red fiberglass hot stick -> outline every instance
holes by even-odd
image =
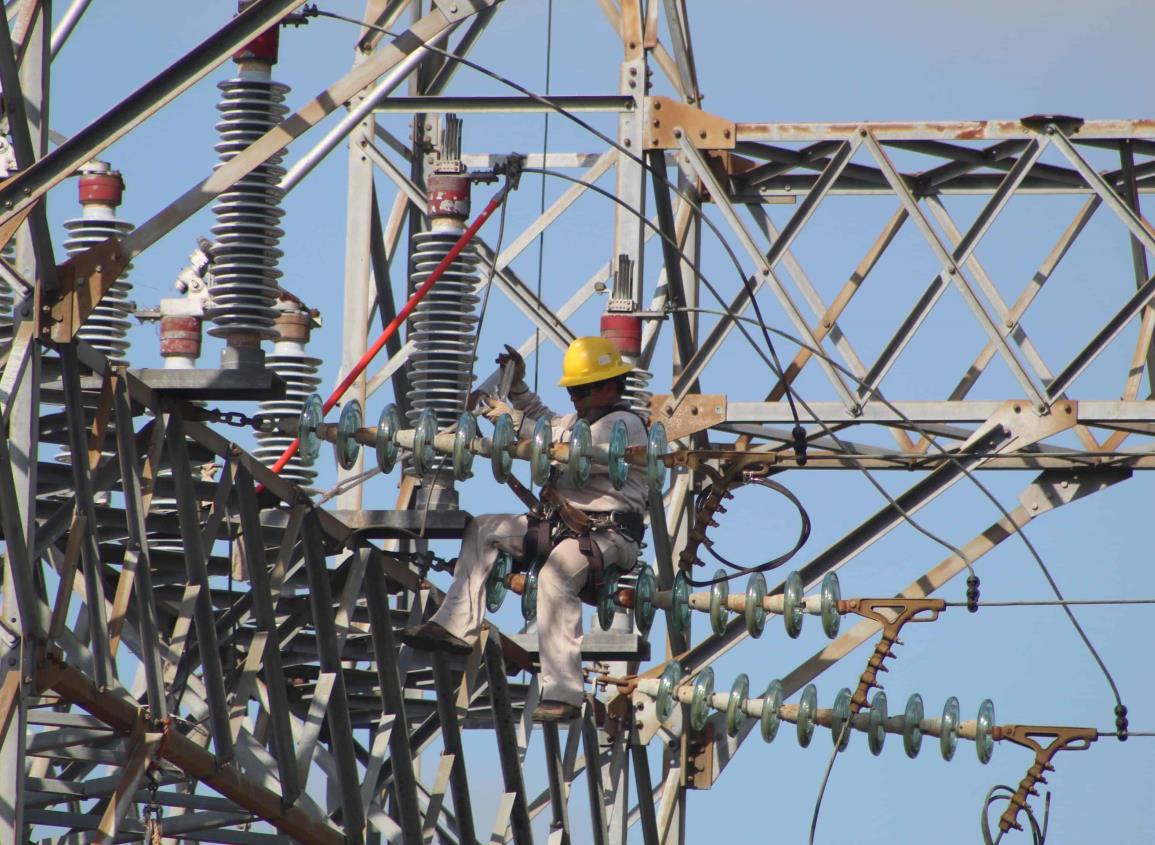
[[[398,329],[454,260],[503,201],[516,182],[509,178],[474,221],[462,234],[453,246],[371,346],[325,401],[323,407],[325,413],[329,412]],[[271,469],[273,473],[279,473],[298,450],[300,440],[295,438]]]

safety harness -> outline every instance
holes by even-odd
[[[601,550],[593,536],[598,531],[615,531],[637,545],[644,539],[645,527],[643,515],[626,511],[595,512],[585,511],[572,505],[553,487],[552,479],[542,488],[539,505],[531,508],[527,515],[528,525],[524,539],[522,564],[527,570],[543,565],[557,545],[567,539],[576,539],[581,552],[588,560],[590,573],[579,597],[587,603],[594,603],[604,581],[604,562]],[[645,425],[645,419],[626,403],[619,402],[591,419],[591,423],[611,413],[622,411],[636,414]]]

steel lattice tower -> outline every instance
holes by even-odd
[[[1040,115],[1000,120],[817,123],[741,121],[704,106],[689,25],[696,11],[681,0],[590,3],[618,88],[552,96],[459,93],[459,62],[504,21],[497,0],[369,0],[359,26],[351,70],[283,102],[280,84],[259,126],[231,114],[229,150],[154,215],[68,245],[48,221],[45,198],[65,197],[72,177],[202,79],[225,80],[233,55],[301,12],[297,0],[257,0],[96,119],[49,144],[47,69],[74,29],[102,11],[78,0],[46,23],[50,3],[11,2],[0,67],[14,167],[0,186],[0,233],[17,247],[0,274],[15,294],[15,323],[0,377],[0,527],[5,545],[0,636],[0,841],[141,841],[285,842],[688,841],[689,813],[735,783],[727,768],[788,780],[791,768],[754,756],[775,693],[774,727],[800,722],[912,742],[902,703],[919,683],[914,669],[892,672],[888,730],[863,665],[870,647],[887,660],[903,609],[928,606],[961,636],[986,636],[965,607],[966,577],[983,577],[982,599],[1005,597],[997,568],[1024,528],[1063,535],[1057,511],[1084,499],[1119,501],[1153,468],[1155,233],[1141,207],[1155,180],[1155,120]],[[399,650],[393,631],[429,614],[443,595],[429,567],[470,518],[453,500],[426,509],[421,473],[396,471],[397,488],[354,483],[377,457],[371,445],[334,476],[345,488],[324,502],[266,467],[298,420],[273,420],[277,407],[299,404],[321,356],[301,338],[338,333],[341,376],[350,373],[427,273],[431,213],[446,160],[474,175],[477,207],[520,165],[569,178],[539,213],[482,231],[460,263],[467,281],[451,303],[464,329],[450,362],[428,355],[431,384],[468,387],[474,301],[487,285],[517,349],[546,366],[603,312],[640,321],[637,389],[672,442],[671,473],[650,506],[647,562],[655,576],[655,627],[641,632],[625,607],[583,643],[594,683],[582,719],[566,728],[534,727],[536,632],[507,608],[492,619],[473,658],[457,661]],[[282,303],[298,319],[291,359],[305,369],[286,395],[276,367],[152,369],[135,340],[125,368],[85,341],[85,322],[124,297],[116,282],[140,256],[215,203],[231,215],[225,233],[268,252],[228,259],[262,283],[263,312],[242,343],[249,363]],[[838,485],[854,506],[835,505],[787,567],[682,601],[674,595],[678,572],[709,579],[708,556],[734,526],[719,505],[774,481],[812,504]],[[281,202],[327,157],[341,160],[348,181],[339,207],[324,213],[345,223],[339,313],[335,283],[277,271],[295,245],[281,234]],[[1079,676],[1063,694],[1039,691],[1040,712],[1015,712],[1013,724],[939,715],[927,694],[924,754],[955,737],[1023,745],[1024,723],[1052,720],[1063,743],[1102,741],[1087,755],[1058,757],[1056,783],[1113,740],[1105,704],[1091,736],[1068,726],[1078,698],[1101,682]],[[407,428],[425,406],[408,364],[430,333],[408,324],[341,399],[360,402],[369,429],[390,401]],[[480,124],[562,109],[596,125],[582,149],[491,149]],[[582,238],[592,217],[612,221],[604,251],[543,292],[532,283],[532,244],[546,230]],[[789,609],[844,617],[830,644],[779,647]],[[902,533],[950,538],[882,570],[875,552]],[[977,513],[956,507],[973,478],[990,479],[1003,506]],[[782,520],[761,516],[747,558],[792,542]],[[1018,242],[1026,275],[988,263],[988,244]],[[821,678],[847,695],[807,716],[807,685]],[[1142,549],[1118,550],[1104,537],[1102,571],[1120,572]],[[256,190],[265,232],[248,225],[243,190]],[[478,346],[477,383],[492,388],[499,378]],[[912,667],[927,624],[903,629]],[[1066,270],[1085,251],[1093,253],[1094,278]],[[1005,775],[1013,785],[1032,761],[1023,751]],[[1004,655],[984,646],[973,676]],[[753,829],[760,809],[727,807]],[[765,367],[770,329],[782,372]],[[643,585],[624,585],[623,604],[639,603]],[[1150,707],[1133,702],[1132,721],[1150,724]],[[842,605],[832,595],[830,573],[842,575]],[[201,320],[203,300],[189,295],[189,315]],[[73,460],[63,467],[50,458],[63,444]],[[216,265],[225,287],[240,270]],[[482,753],[464,731],[490,737]],[[693,623],[673,623],[679,600]],[[108,157],[133,185],[131,165]]]

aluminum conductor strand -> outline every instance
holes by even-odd
[[[222,354],[222,367],[233,368],[263,365],[262,341],[276,338],[279,261],[283,254],[277,245],[284,232],[278,225],[284,211],[279,207],[284,191],[278,186],[285,171],[280,152],[255,168],[221,196],[214,208],[213,280],[210,311],[213,326],[208,333],[224,339],[227,345]],[[277,29],[273,28],[251,43],[234,58],[238,66],[237,76],[218,85],[223,95],[217,107],[222,117],[216,126],[221,140],[215,147],[223,165],[279,123],[288,110],[283,104],[288,87],[271,79],[271,69],[277,58]]]

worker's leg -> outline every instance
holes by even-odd
[[[537,619],[541,667],[540,678],[542,699],[580,706],[584,696],[584,686],[581,671],[582,605],[578,596],[588,578],[588,560],[581,552],[577,540],[567,538],[556,546],[540,572]],[[594,539],[602,550],[604,565],[629,569],[637,559],[637,547],[614,532],[596,532]]]
[[[476,516],[467,527],[451,585],[441,606],[431,620],[470,644],[476,642],[484,615],[486,582],[500,550],[517,556],[521,554],[527,523],[525,515],[494,514]]]

